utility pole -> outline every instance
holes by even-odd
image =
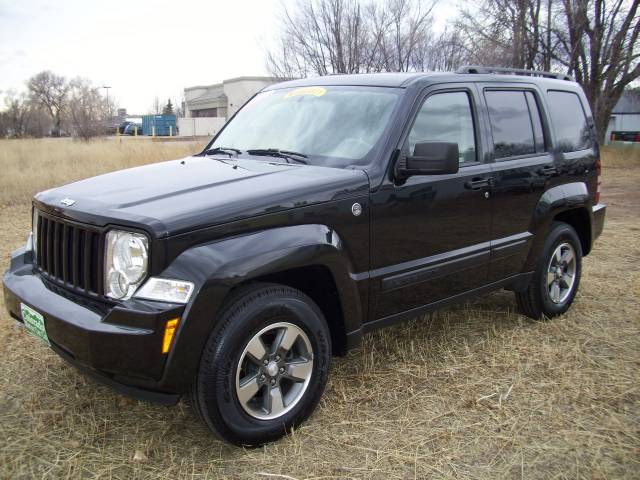
[[[107,132],[110,127],[113,121],[113,115],[109,102],[109,90],[111,87],[106,85],[102,85],[104,86],[99,87],[105,89],[106,93],[107,113],[107,118],[105,127],[107,128]],[[118,134],[118,126],[116,126],[116,131]]]
[[[106,99],[109,115],[112,116],[112,115],[109,102],[109,89],[112,87],[104,85],[100,87],[106,90]],[[112,120],[110,119],[109,119],[110,121]]]

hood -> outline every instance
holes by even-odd
[[[184,159],[148,165],[115,172],[83,180],[39,193],[34,202],[45,209],[80,222],[103,226],[111,223],[125,226],[142,227],[159,237],[183,233],[200,228],[317,203],[328,202],[366,193],[369,188],[367,175],[362,171],[244,159],[217,159],[209,157],[188,157]]]

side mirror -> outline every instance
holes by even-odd
[[[408,177],[414,175],[428,175],[453,174],[459,172],[459,151],[457,143],[441,142],[422,142],[415,145],[414,151],[412,156],[401,155],[397,164],[397,173],[402,177]]]

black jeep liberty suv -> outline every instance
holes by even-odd
[[[5,303],[11,315],[68,361],[121,392],[170,405],[187,393],[198,415],[214,433],[234,444],[255,446],[278,438],[313,413],[327,380],[331,358],[355,346],[365,333],[498,288],[513,290],[522,313],[535,319],[557,316],[569,309],[579,286],[582,260],[603,228],[606,207],[599,203],[600,163],[592,116],[584,92],[568,77],[546,72],[466,67],[454,73],[379,74],[334,76],[290,81],[268,87],[249,100],[199,155],[111,173],[40,193],[33,199],[33,229],[26,246],[15,252],[3,280]]]

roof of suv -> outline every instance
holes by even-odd
[[[333,85],[347,85],[370,86],[393,87],[402,87],[413,80],[419,78],[435,75],[443,75],[432,73],[371,73],[367,74],[345,74],[331,75],[292,80],[273,85],[266,89],[302,86]]]
[[[287,81],[268,86],[265,90],[270,90],[293,87],[333,85],[338,86],[366,86],[403,88],[413,83],[420,81],[427,82],[431,81],[444,82],[461,82],[478,81],[511,83],[520,82],[566,85],[574,83],[565,79],[560,79],[520,74],[468,73],[442,72],[420,72],[404,73],[382,73],[331,75]]]

